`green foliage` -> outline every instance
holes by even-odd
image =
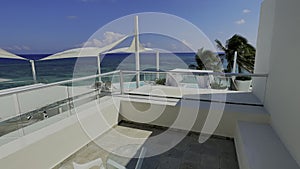
[[[189,69],[193,69],[193,70],[197,69],[197,66],[193,64],[190,64],[189,67]]]
[[[96,81],[98,82],[95,82],[94,86],[96,89],[100,89],[102,85],[102,82]]]
[[[236,50],[238,54],[237,59],[237,63],[239,66],[239,68],[242,68],[246,70],[251,73],[253,73],[254,68],[255,56],[256,50],[253,46],[249,44],[247,39],[239,35],[234,35],[234,36],[227,40],[226,42],[226,46],[223,46],[221,42],[219,40],[215,40],[216,44],[217,42],[217,47],[222,50],[226,53],[226,58],[228,62],[227,71],[231,73],[234,61],[234,54]],[[241,70],[238,71],[241,72]]]
[[[221,72],[222,70],[222,63],[217,54],[209,50],[204,50],[204,48],[200,48],[202,49],[199,49],[195,57],[195,59],[197,63],[198,66],[196,68],[200,70],[212,70],[216,72]]]
[[[156,79],[155,81],[155,84],[164,85],[165,85],[166,81],[166,79],[164,78],[160,79]]]
[[[235,80],[248,81],[252,79],[251,76],[239,76],[235,78],[237,79]]]

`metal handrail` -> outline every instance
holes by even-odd
[[[198,72],[194,72],[191,70],[190,72],[182,71],[145,71],[141,70],[139,71],[133,70],[135,71],[125,70],[118,70],[110,72],[95,75],[84,77],[68,80],[57,82],[47,84],[39,85],[35,85],[29,86],[25,88],[7,91],[0,92],[0,97],[3,96],[19,93],[35,90],[40,89],[46,88],[50,87],[64,84],[68,83],[72,83],[76,82],[90,79],[100,77],[109,75],[119,73],[123,75],[127,73],[171,73],[190,74],[209,75],[230,77],[231,76],[241,76],[260,77],[268,77],[268,74],[256,74],[236,73],[232,73],[212,72],[204,72],[206,73]]]
[[[50,87],[64,84],[68,83],[72,83],[85,80],[91,79],[95,78],[109,75],[117,73],[121,72],[119,71],[121,70],[117,70],[115,71],[109,72],[95,75],[83,77],[74,79],[68,80],[57,82],[41,85],[33,85],[26,88],[21,89],[17,90],[13,90],[9,91],[0,92],[0,97],[2,96],[11,95],[13,94],[25,92],[34,90],[46,88]]]
[[[242,76],[259,77],[268,77],[268,74],[262,74],[264,73],[259,74],[257,73],[253,74],[241,73],[230,73],[214,72],[197,72],[189,71],[191,72],[181,71],[144,71],[142,70],[138,71],[122,70],[123,73],[134,73],[138,72],[143,73],[172,73],[189,74],[209,75],[222,76]]]

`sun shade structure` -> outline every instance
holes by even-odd
[[[29,61],[31,65],[32,70],[32,74],[34,83],[36,83],[36,73],[34,60],[29,60],[22,57],[16,55],[0,48],[0,58],[12,59],[25,60]]]
[[[101,69],[100,65],[101,57],[100,59],[101,54],[113,48],[125,40],[128,36],[124,36],[124,37],[117,41],[111,44],[101,48],[97,47],[88,47],[76,48],[68,50],[54,54],[40,60],[48,60],[61,59],[70,58],[89,57],[97,57],[98,74],[101,74]]]
[[[24,58],[23,58],[7,51],[0,48],[0,58],[14,59],[25,60],[29,60]]]
[[[156,52],[156,65],[158,72],[159,70],[159,52],[155,50],[150,48],[145,48],[141,43],[140,45],[139,37],[138,16],[135,16],[134,36],[130,46],[129,47],[125,47],[114,49],[112,49],[121,43],[129,37],[130,36],[125,36],[119,40],[111,44],[101,48],[95,47],[90,47],[76,48],[68,50],[54,54],[40,60],[44,60],[63,59],[68,58],[89,57],[93,57],[93,56],[97,57],[98,73],[101,74],[101,69],[100,65],[101,57],[100,59],[101,54],[125,53],[133,53],[135,54],[135,58],[137,75],[136,81],[137,85],[137,87],[139,87],[140,79],[140,52]],[[159,78],[159,73],[157,73],[157,78]]]
[[[88,47],[76,48],[68,50],[51,55],[45,58],[39,60],[47,60],[60,59],[69,58],[86,57],[95,56],[99,56],[99,53],[102,53],[107,51],[111,49],[119,44],[125,40],[128,36],[126,36],[111,44],[101,48],[99,47]]]
[[[134,21],[135,25],[134,26],[134,37],[130,46],[116,49],[107,52],[104,54],[121,53],[134,53],[135,55],[136,69],[137,73],[136,78],[136,84],[138,88],[140,84],[140,52],[153,52],[156,50],[149,48],[145,48],[141,43],[140,45],[139,36],[139,31],[138,16],[135,16]],[[157,68],[158,71],[159,69],[159,53],[157,50],[156,57],[157,62],[156,65],[158,65]],[[159,76],[158,74],[157,77]]]

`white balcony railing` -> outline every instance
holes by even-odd
[[[37,84],[0,91],[0,104],[1,108],[0,117],[0,146],[38,130],[75,114],[74,105],[83,105],[104,96],[111,95],[151,95],[153,89],[164,88],[167,92],[163,95],[155,95],[158,97],[177,97],[177,95],[168,94],[169,88],[178,89],[183,89],[194,94],[199,94],[237,92],[238,86],[235,79],[240,76],[245,76],[252,77],[252,80],[259,78],[267,81],[267,74],[243,74],[227,73],[180,71],[169,71],[165,72],[149,71],[132,71],[118,70],[116,71],[85,77],[48,84]],[[136,77],[139,73],[141,81],[139,85],[136,84]],[[251,84],[246,91],[242,92],[251,92]],[[200,93],[194,93],[196,88]]]

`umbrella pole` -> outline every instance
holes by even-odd
[[[160,60],[159,51],[157,51],[156,54],[156,72],[157,70],[156,78],[159,79],[159,75],[161,74],[159,74],[160,66]]]
[[[140,63],[139,48],[139,37],[138,22],[138,16],[135,16],[135,40],[134,38],[135,42],[135,52],[136,68],[137,73],[136,78],[136,83],[137,89],[140,85]]]
[[[232,71],[232,73],[236,73],[237,63],[237,56],[238,54],[236,50],[234,53],[234,61]],[[234,88],[236,89],[235,78],[237,77],[233,76],[232,75],[231,81],[231,85],[232,83],[231,88],[235,89]]]
[[[237,51],[235,51],[234,54],[234,61],[233,66],[232,73],[236,73],[237,61]]]
[[[98,71],[98,75],[102,74],[101,73],[101,69],[100,65],[101,59],[101,53],[99,53],[99,55],[97,57],[97,63]],[[101,76],[99,76],[99,82],[101,82]]]
[[[30,60],[32,71],[33,80],[36,85],[37,82],[36,75],[35,64],[34,60]]]

